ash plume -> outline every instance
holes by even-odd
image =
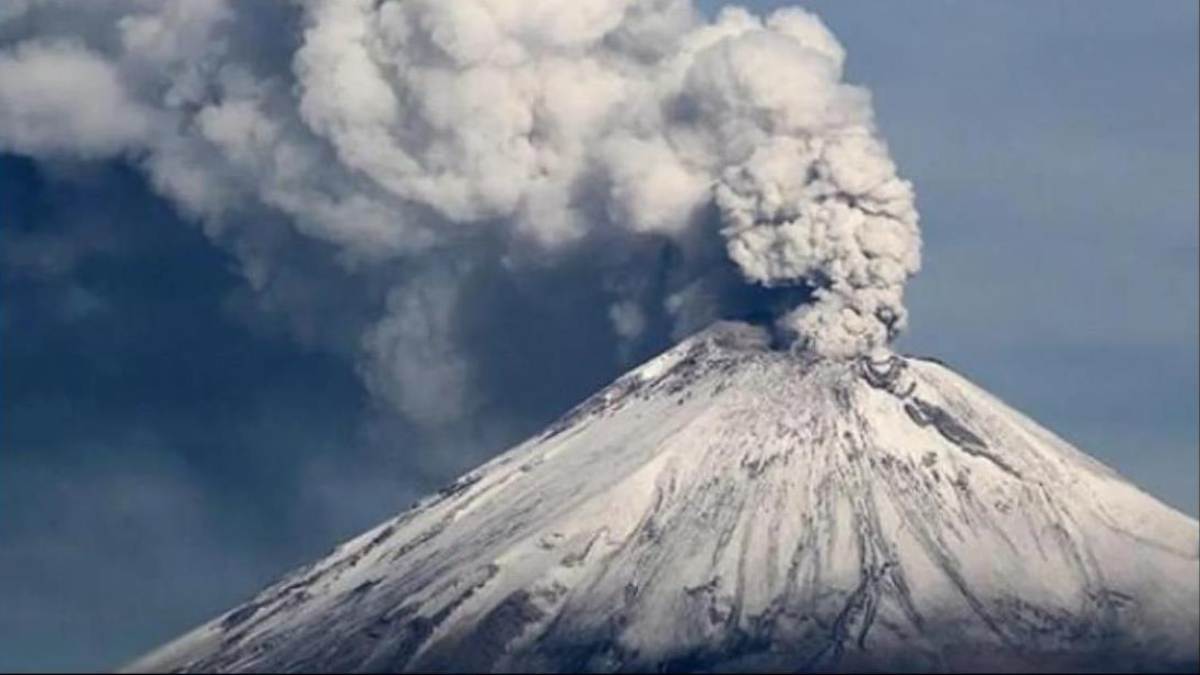
[[[506,318],[473,300],[480,288],[502,286],[507,297],[599,303],[582,325],[606,331],[619,359],[656,335],[680,336],[733,313],[767,316],[801,348],[843,358],[883,347],[906,323],[902,286],[919,267],[920,240],[912,188],[898,173],[874,127],[869,92],[841,81],[845,51],[817,17],[792,7],[761,17],[733,6],[709,21],[687,0],[310,0],[288,4],[191,0],[174,2],[33,0],[9,6],[0,16],[0,150],[49,159],[123,159],[142,168],[154,186],[240,261],[243,274],[269,305],[307,314],[294,242],[321,246],[343,285],[350,278],[362,293],[345,317],[338,349],[353,355],[367,387],[408,416],[440,425],[466,415],[480,405],[473,387],[489,370],[486,334]],[[568,323],[552,302],[544,330]]]

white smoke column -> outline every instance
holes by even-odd
[[[782,9],[763,19],[733,7],[709,22],[686,0],[306,0],[293,6],[204,0],[97,0],[86,5],[43,0],[16,5],[0,17],[0,36],[18,35],[22,20],[38,32],[0,45],[0,149],[36,156],[126,157],[145,168],[157,189],[223,241],[239,241],[265,215],[284,218],[301,237],[328,244],[339,262],[357,274],[417,266],[426,255],[454,260],[458,251],[486,251],[515,275],[527,268],[548,265],[585,246],[631,246],[650,238],[683,242],[717,237],[750,285],[811,287],[814,300],[778,318],[800,346],[828,356],[848,357],[881,347],[904,326],[903,283],[919,266],[919,234],[911,187],[900,178],[874,128],[868,92],[841,82],[844,50],[816,17],[798,9]],[[464,272],[437,273],[436,290],[406,287],[428,282],[429,274],[400,274],[378,321],[363,330],[360,369],[374,390],[414,417],[429,415],[432,398],[470,399],[449,390],[470,388],[470,362],[452,343]],[[692,287],[666,289],[667,297],[611,297],[613,332],[634,340],[656,312],[685,318],[707,315],[688,304],[706,301],[704,270],[692,270]],[[284,60],[261,47],[281,26],[253,24],[255,12],[299,12]],[[273,262],[234,246],[256,288],[269,284]]]
[[[758,149],[745,164],[728,170],[715,192],[726,222],[722,232],[728,238],[728,250],[748,279],[770,286],[804,283],[816,286],[814,303],[801,306],[780,319],[782,324],[796,333],[804,345],[826,356],[853,356],[885,345],[907,322],[902,300],[904,282],[919,268],[919,234],[910,186],[897,178],[892,163],[878,140],[868,134],[849,131],[836,135],[792,141],[780,140]]]
[[[839,44],[815,17],[797,10],[783,10],[769,17],[763,31],[755,27],[706,49],[693,64],[685,90],[698,103],[697,126],[714,135],[723,160],[713,194],[721,210],[727,250],[748,280],[768,286],[804,284],[814,287],[816,302],[797,308],[780,320],[809,348],[826,356],[853,356],[884,345],[905,325],[906,313],[902,303],[903,284],[919,267],[920,240],[911,186],[899,178],[886,149],[873,130],[868,92],[840,83],[844,54]]]

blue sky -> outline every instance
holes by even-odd
[[[615,374],[611,363],[550,342],[535,347],[560,359],[562,375],[533,377],[520,401],[508,403],[506,423],[466,449],[428,453],[418,432],[382,418],[346,360],[255,312],[235,262],[152,192],[140,173],[114,162],[81,166],[0,156],[0,607],[0,670],[108,668],[238,601],[254,589],[391,513],[543,423]],[[878,121],[902,173],[916,184],[925,242],[923,272],[908,285],[911,331],[899,341],[904,350],[940,357],[992,392],[1120,471],[1144,489],[1191,515],[1198,512],[1198,231],[1198,6],[1195,2],[892,3],[831,1],[808,3],[848,49],[848,79],[872,89]],[[522,351],[513,347],[515,370],[496,369],[496,378],[519,376]]]

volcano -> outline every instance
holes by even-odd
[[[1198,523],[1155,499],[937,361],[891,354],[833,361],[773,348],[766,330],[722,322],[622,376],[533,437],[230,611],[130,665],[130,671],[405,671],[500,672],[859,671],[1193,671],[1198,667]]]

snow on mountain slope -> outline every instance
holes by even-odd
[[[240,607],[134,663],[130,670],[239,671],[378,671],[985,670],[1192,670],[1198,665],[1198,523],[1157,501],[941,364],[889,355],[877,361],[816,361],[769,349],[763,332],[742,324],[718,324],[622,377],[542,432],[308,567],[298,570]]]

